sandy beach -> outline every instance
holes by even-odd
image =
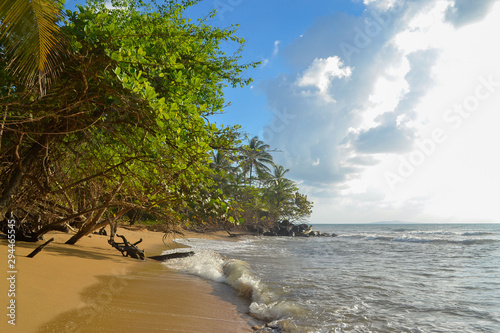
[[[16,242],[14,275],[9,273],[13,269],[8,267],[8,241],[0,238],[0,256],[4,272],[0,287],[4,315],[0,327],[0,332],[120,332],[127,331],[150,332],[252,332],[252,326],[259,323],[246,314],[248,307],[247,301],[237,296],[235,291],[226,285],[218,284],[168,269],[159,262],[151,259],[142,261],[124,257],[107,243],[108,236],[94,235],[84,238],[74,245],[63,244],[71,236],[57,231],[46,235],[46,239],[56,239],[33,258],[25,257],[43,242],[33,243]],[[162,233],[145,230],[120,229],[118,233],[125,235],[130,242],[144,239],[139,246],[148,256],[159,255],[162,251],[177,246],[172,241],[162,244]],[[202,234],[188,232],[185,237],[228,238],[226,233]],[[12,318],[7,315],[13,310],[8,308],[12,299],[15,300],[15,325],[9,324]],[[12,285],[8,277],[15,275],[14,292],[16,297],[9,295]]]

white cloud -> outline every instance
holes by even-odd
[[[398,2],[398,0],[364,0],[363,3],[368,6],[371,5],[376,7],[379,9],[383,10],[387,10],[393,8]]]
[[[396,1],[365,0],[368,9],[361,18],[338,15],[319,21],[292,45],[282,52],[297,69],[297,75],[283,75],[269,83],[265,88],[271,109],[280,110],[286,107],[290,117],[275,117],[275,127],[269,125],[269,143],[285,152],[276,158],[291,169],[291,175],[302,182],[301,188],[316,202],[312,222],[353,222],[396,219],[411,221],[494,221],[500,218],[493,191],[500,187],[500,163],[495,146],[500,140],[498,107],[500,103],[500,50],[495,43],[500,26],[500,4],[484,6],[472,20],[466,13],[464,0],[409,2],[405,10],[392,15],[380,32],[370,37],[368,43],[343,64],[340,42],[351,43],[363,28],[364,19],[371,16],[370,9],[391,8],[400,4]],[[412,169],[392,191],[385,176],[389,172],[397,175],[404,160]],[[422,142],[428,142],[437,129],[446,140],[422,147]],[[479,89],[482,95],[489,91],[488,97],[480,100],[476,96],[481,79],[492,83]],[[323,102],[334,97],[336,104]],[[470,112],[462,105],[468,105]]]
[[[317,58],[313,61],[309,68],[298,78],[297,83],[298,87],[307,87],[312,86],[318,89],[320,94],[325,100],[333,102],[334,100],[330,95],[328,89],[330,87],[331,81],[337,78],[344,78],[349,77],[352,73],[352,69],[348,66],[343,67],[343,63],[338,56],[333,56],[325,59]]]
[[[279,52],[279,46],[280,42],[281,41],[277,40],[274,42],[273,55],[273,56],[277,56]]]
[[[409,22],[407,28],[396,35],[392,41],[398,49],[403,51],[405,55],[421,50],[426,50],[432,48],[442,48],[444,42],[446,42],[446,38],[454,34],[455,30],[450,23],[445,22],[445,15],[451,4],[450,1],[436,1],[428,5]]]

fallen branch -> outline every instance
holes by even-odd
[[[39,246],[33,251],[28,255],[27,256],[28,258],[32,258],[41,251],[43,250],[43,248],[51,242],[54,241],[54,238],[52,238],[43,244]]]
[[[161,255],[148,257],[150,259],[156,260],[159,261],[163,261],[172,259],[185,258],[194,255],[194,252],[192,251],[188,251],[190,252],[179,252]]]
[[[144,251],[139,249],[138,249],[136,245],[142,242],[142,238],[138,241],[132,244],[128,242],[126,238],[124,236],[116,234],[118,235],[115,236],[122,238],[123,242],[124,243],[115,243],[114,238],[109,240],[108,241],[109,244],[122,253],[123,256],[129,256],[132,258],[144,260],[145,258]]]

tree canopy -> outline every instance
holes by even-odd
[[[37,47],[30,44],[22,29],[14,33],[7,22],[11,14],[1,6],[0,59],[0,102],[2,121],[0,131],[0,180],[2,187],[0,198],[0,220],[10,211],[30,225],[34,238],[62,225],[76,228],[77,233],[67,241],[73,243],[90,232],[117,221],[131,211],[146,212],[168,224],[233,223],[244,220],[248,192],[253,197],[264,195],[264,189],[252,187],[252,169],[257,171],[260,186],[268,183],[266,179],[272,159],[265,144],[255,138],[246,147],[240,144],[238,126],[224,127],[211,122],[211,115],[223,112],[226,104],[223,91],[226,86],[243,87],[252,81],[243,75],[246,69],[257,66],[256,62],[242,65],[240,51],[228,55],[223,52],[224,42],[244,46],[244,40],[236,36],[235,26],[224,29],[209,26],[205,20],[191,21],[183,16],[184,10],[197,1],[167,1],[161,4],[131,0],[112,1],[112,9],[107,8],[104,0],[94,0],[74,11],[52,14],[50,23],[60,19],[56,29],[38,33],[53,36],[44,58],[56,50],[64,49],[64,56],[57,66],[57,76],[53,76],[50,85],[33,85],[33,69],[23,65]],[[263,210],[272,208],[271,202],[281,205],[293,199],[290,193],[297,190],[295,185],[273,190],[280,195],[279,201],[270,188],[265,196],[272,198]],[[40,60],[37,69],[52,72],[53,59],[46,64]],[[19,57],[9,47],[27,42]],[[254,154],[253,162],[239,156],[240,151]],[[249,174],[250,184],[240,183],[241,176]],[[33,7],[26,15],[36,14],[40,9]],[[275,218],[286,216],[282,211]]]

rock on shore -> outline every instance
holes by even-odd
[[[282,220],[284,221],[276,222],[274,226],[270,228],[256,228],[256,232],[265,236],[277,236],[300,237],[336,237],[337,235],[333,233],[323,233],[318,231],[314,231],[312,226],[308,224],[294,224],[287,220]]]

